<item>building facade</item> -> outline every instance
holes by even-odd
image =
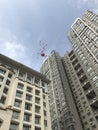
[[[50,84],[48,86],[49,99],[50,105],[50,110],[51,118],[52,130],[83,130],[82,127],[79,116],[78,115],[77,110],[75,106],[75,104],[73,100],[67,79],[63,66],[61,58],[57,52],[56,51],[52,51],[50,56],[46,59],[41,68],[41,72],[46,75],[47,78],[51,80]]]
[[[45,76],[40,73],[25,66],[7,57],[0,54],[0,130],[51,130],[50,112],[49,107],[48,96],[46,88],[47,88],[47,84],[50,82]]]
[[[64,66],[66,70],[67,76],[70,83],[70,87],[72,92],[73,98],[76,104],[77,110],[79,114],[80,119],[84,130],[98,130],[98,15],[95,14],[89,11],[86,11],[81,18],[78,18],[71,27],[71,29],[68,33],[68,37],[72,45],[73,49],[70,53],[66,53],[64,56]]]

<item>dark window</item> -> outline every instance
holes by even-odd
[[[35,99],[35,103],[39,104],[40,103],[40,99],[36,97]]]
[[[12,77],[12,74],[10,73],[9,72],[8,76],[11,80]]]
[[[45,95],[43,95],[43,99],[45,99]]]
[[[31,115],[26,113],[24,115],[24,121],[30,122],[30,119]]]
[[[18,91],[16,93],[16,97],[20,97],[21,98],[22,97],[22,93]]]
[[[3,122],[2,118],[1,120],[0,118],[0,128],[2,126]]]
[[[24,76],[25,75],[21,72],[19,72],[19,77],[23,78]]]
[[[35,79],[35,83],[38,84],[39,82],[39,81],[36,77]]]
[[[2,69],[0,69],[0,73],[3,74],[5,74],[6,71]]]
[[[23,128],[23,130],[31,130],[31,126],[24,125]]]
[[[8,92],[8,88],[5,87],[3,91],[3,93],[7,94]]]
[[[39,90],[35,90],[35,95],[39,95],[38,96],[40,95],[40,91]]]
[[[31,92],[30,93],[32,92],[32,88],[31,87],[27,87],[27,92]]]
[[[46,107],[46,103],[44,102],[43,101],[43,106]]]
[[[32,97],[31,95],[26,94],[26,100],[27,100],[31,101]]]
[[[47,126],[47,120],[44,120],[44,126]]]
[[[31,82],[31,77],[29,76],[27,76],[27,82]]]
[[[18,124],[14,123],[11,123],[10,125],[10,129],[8,130],[18,130]]]
[[[8,79],[6,82],[6,85],[10,86],[8,85],[10,85],[10,81]]]
[[[35,124],[40,124],[41,117],[39,116],[35,116]]]
[[[27,110],[31,110],[32,105],[29,103],[25,103],[25,109]]]
[[[37,127],[35,127],[35,130],[41,130],[41,128]]]
[[[42,83],[42,87],[45,87],[45,83],[43,81]]]
[[[12,118],[17,119],[19,119],[20,114],[21,113],[17,111],[13,111]]]
[[[4,78],[0,76],[0,82],[4,82],[3,81]]]
[[[17,100],[15,100],[14,106],[17,107],[21,107],[21,101]]]
[[[3,105],[4,103],[5,105],[6,97],[2,96],[0,101]]]
[[[39,106],[35,106],[35,111],[36,113],[40,113],[40,107]]]
[[[22,89],[23,89],[23,87],[24,85],[20,83],[18,83],[17,88]]]
[[[48,115],[47,114],[47,113],[44,109],[44,116]]]

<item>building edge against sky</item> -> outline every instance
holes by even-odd
[[[50,110],[54,108],[54,111],[56,111],[56,116],[53,117],[53,113],[51,116],[52,120],[52,126],[53,130],[58,130],[62,129],[63,130],[67,130],[67,126],[64,127],[64,122],[66,122],[66,118],[65,121],[62,119],[60,123],[59,119],[60,115],[58,111],[58,107],[57,105],[59,102],[59,98],[58,94],[61,95],[60,89],[62,90],[63,87],[63,94],[65,94],[65,104],[67,103],[67,107],[70,107],[69,111],[70,111],[72,115],[71,117],[69,113],[67,116],[68,119],[73,119],[75,123],[71,120],[69,120],[69,125],[73,123],[73,127],[69,129],[71,129],[71,130],[75,129],[76,130],[75,126],[77,126],[77,121],[78,117],[75,121],[76,114],[74,118],[72,112],[73,110],[71,102],[71,97],[68,96],[71,95],[73,100],[73,104],[75,104],[76,110],[78,114],[77,115],[78,116],[81,123],[79,130],[81,129],[86,130],[98,130],[98,15],[97,15],[90,11],[85,11],[85,12],[82,17],[77,19],[72,25],[70,30],[68,33],[68,37],[72,45],[73,49],[70,53],[66,53],[62,59],[63,64],[65,71],[66,76],[65,77],[65,83],[66,81],[66,77],[69,84],[70,85],[61,85],[62,83],[60,85],[61,88],[59,88],[59,84],[56,88],[55,83],[55,82],[59,82],[62,78],[60,77],[64,74],[61,63],[60,58],[56,57],[56,55],[60,55],[55,51],[54,50],[51,54],[43,64],[41,70],[42,73],[46,75],[50,80],[51,78],[51,84],[49,85],[50,105]],[[59,127],[55,127],[54,129],[55,124],[55,120],[56,120]],[[63,124],[63,128],[59,128],[61,123]],[[52,100],[52,105],[50,104]],[[56,105],[52,106],[54,103]],[[63,106],[60,103],[61,107]]]
[[[15,129],[24,130],[51,130],[50,114],[48,97],[47,90],[45,89],[50,81],[43,75],[42,74],[15,61],[7,57],[0,54],[0,129],[3,130],[17,130]]]
[[[84,130],[98,130],[98,15],[97,15],[90,11],[86,11],[82,16],[82,17],[77,19],[71,27],[71,29],[68,33],[68,37],[72,45],[73,49],[69,54],[65,54],[64,57],[65,68],[68,76],[69,81],[70,81],[72,93],[76,103],[77,109],[78,109],[80,118],[84,128]]]

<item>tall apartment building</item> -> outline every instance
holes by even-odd
[[[50,84],[48,86],[49,99],[50,105],[50,111],[52,127],[52,130],[83,130],[82,127],[79,116],[78,117],[77,109],[76,109],[74,101],[70,91],[68,82],[66,76],[63,66],[61,58],[57,52],[56,51],[52,51],[50,56],[46,59],[41,68],[41,72],[46,75],[47,78],[51,80]]]
[[[86,11],[81,18],[78,18],[71,27],[71,29],[68,34],[68,37],[71,42],[73,49],[71,52],[64,55],[64,66],[66,70],[67,76],[70,83],[70,87],[72,92],[73,98],[75,101],[76,105],[84,130],[98,130],[98,15],[95,14],[89,11]]]
[[[0,130],[51,130],[50,112],[49,107],[48,96],[47,92],[45,88],[47,88],[47,84],[50,82],[45,76],[38,72],[29,68],[24,65],[17,62],[7,57],[0,54]]]
[[[42,66],[41,71],[48,78],[52,81],[50,83],[48,86],[49,97],[50,103],[50,108],[52,127],[53,130],[84,130],[98,130],[98,15],[95,14],[89,11],[86,11],[81,18],[79,18],[75,21],[71,27],[71,29],[68,33],[68,37],[72,45],[73,49],[70,53],[66,53],[62,59],[57,52],[53,51],[52,52],[50,56],[46,59]]]

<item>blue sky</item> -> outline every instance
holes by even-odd
[[[73,23],[76,18],[81,16],[85,10],[90,10],[95,12],[98,13],[98,0],[0,0],[0,53],[1,53],[30,67],[34,69],[39,71],[42,63],[43,63],[44,59],[37,54],[40,52],[40,43],[38,42],[42,41],[46,43],[47,45],[46,50],[46,54],[49,55],[52,50],[56,50],[60,53],[61,57],[67,50],[69,51],[71,50],[71,46],[67,38],[67,33],[70,28],[71,24]]]

